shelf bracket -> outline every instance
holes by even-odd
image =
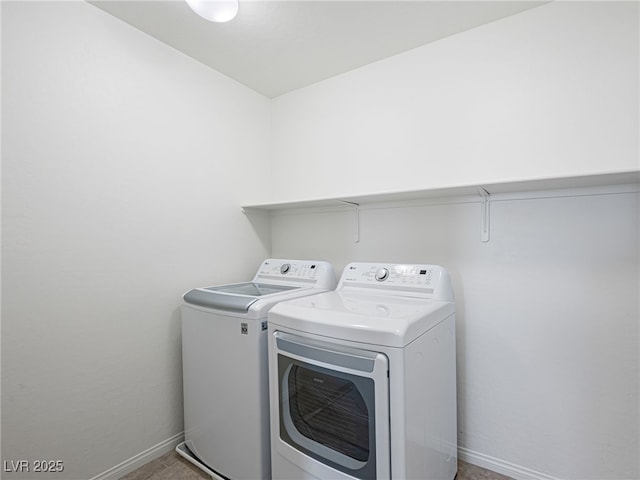
[[[489,242],[490,236],[490,194],[487,190],[482,187],[478,187],[478,193],[481,198],[482,217],[481,232],[481,242]]]
[[[359,216],[360,211],[359,208],[360,204],[356,203],[342,200],[337,200],[340,202],[349,206],[354,207],[354,243],[359,243],[359,223],[360,225]]]

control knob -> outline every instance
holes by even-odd
[[[287,263],[288,264],[283,264],[280,269],[280,273],[282,274],[286,274],[290,271],[291,265]]]
[[[375,279],[380,282],[384,281],[388,278],[389,274],[389,270],[386,268],[380,268],[376,270],[375,275]]]

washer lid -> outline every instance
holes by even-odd
[[[266,284],[251,282],[243,283],[192,289],[184,295],[184,301],[190,304],[222,310],[226,310],[238,312],[247,312],[252,304],[264,296],[294,290],[300,287],[271,284]]]

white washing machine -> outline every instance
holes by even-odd
[[[335,291],[280,303],[269,312],[269,370],[271,417],[272,478],[276,480],[405,479],[452,480],[457,473],[455,310],[452,287],[447,271],[440,266],[352,263],[346,267]]]
[[[309,295],[335,288],[335,275],[332,267],[328,262],[270,259],[264,261],[251,282],[193,289],[185,294],[182,309],[182,341],[185,441],[176,448],[178,453],[214,478],[238,480],[270,479],[267,329],[267,313],[272,306],[281,301]]]

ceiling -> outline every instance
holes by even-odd
[[[92,4],[180,51],[270,98],[274,97],[399,53],[540,5],[545,1],[507,0],[490,1],[374,0],[336,0],[312,1],[240,0],[238,17],[227,23],[211,23],[198,16],[182,0],[92,0]]]

